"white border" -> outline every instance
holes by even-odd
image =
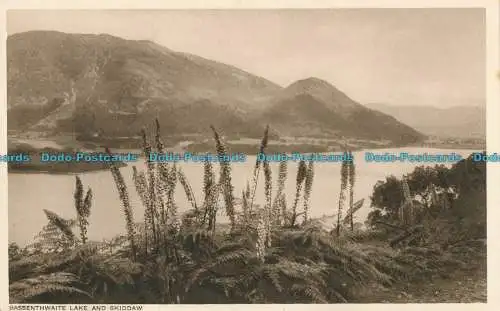
[[[0,154],[6,153],[6,52],[5,48],[6,36],[5,10],[10,9],[255,9],[300,8],[473,8],[486,8],[487,38],[487,147],[489,153],[500,152],[500,121],[500,106],[499,41],[499,26],[500,2],[496,0],[341,0],[283,0],[279,1],[261,0],[240,1],[236,0],[205,1],[199,0],[164,1],[146,0],[139,1],[125,0],[86,0],[0,0],[1,19],[0,32],[1,39],[0,50],[1,61],[0,66],[1,75],[0,92],[2,96],[0,120]],[[488,192],[488,219],[492,220],[488,226],[488,304],[426,304],[426,308],[433,309],[453,308],[453,310],[464,310],[493,308],[499,300],[500,289],[498,282],[500,278],[498,249],[500,237],[497,223],[500,218],[500,197],[498,187],[500,183],[500,169],[498,164],[488,164],[487,188]],[[303,310],[307,308],[313,308],[317,310],[328,310],[340,308],[344,310],[363,308],[382,310],[399,310],[403,308],[411,311],[423,308],[420,304],[380,304],[360,305],[356,304],[334,305],[296,305],[197,305],[145,305],[143,310],[158,310],[162,309],[191,310],[201,308],[215,310],[265,310]],[[6,165],[0,164],[0,245],[4,245],[0,249],[0,311],[8,310],[8,279],[7,248],[8,242],[7,193],[7,174]]]
[[[479,8],[493,8],[498,6],[498,1],[492,0],[408,0],[404,1],[396,0],[289,0],[274,1],[264,0],[220,0],[216,1],[198,0],[185,0],[181,1],[163,0],[145,0],[141,1],[129,0],[110,0],[103,2],[96,0],[75,0],[71,1],[57,0],[4,0],[6,9],[271,9],[276,8],[280,9],[287,8],[442,8],[470,8],[474,7]]]

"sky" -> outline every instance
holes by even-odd
[[[286,86],[300,79],[315,77],[326,80],[355,100],[363,104],[382,103],[397,105],[429,105],[443,107],[462,105],[485,105],[486,71],[486,50],[485,13],[482,9],[298,9],[296,10],[154,10],[92,11],[88,10],[60,11],[55,10],[21,11],[8,11],[7,16],[7,33],[11,34],[32,30],[54,30],[71,33],[105,33],[132,40],[151,40],[173,50],[190,53],[235,66],[281,85]]]

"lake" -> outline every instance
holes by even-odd
[[[11,173],[8,175],[9,241],[23,246],[30,242],[47,222],[43,209],[48,209],[67,219],[76,217],[73,194],[75,187],[75,175],[26,174],[22,173]],[[95,240],[108,239],[116,235],[125,233],[125,223],[116,187],[110,171],[100,171],[80,174],[85,188],[92,188],[94,199],[89,222],[88,237]],[[406,152],[414,154],[449,154],[453,152],[465,157],[477,150],[454,150],[419,148],[401,148],[397,149],[383,149],[353,152],[356,166],[355,200],[365,198],[364,206],[356,214],[357,221],[363,222],[370,211],[370,196],[376,182],[392,174],[398,177],[410,172],[421,163],[369,163],[365,161],[365,152],[383,153],[387,152],[392,153]],[[316,162],[314,169],[315,173],[310,202],[310,217],[319,217],[336,213],[340,188],[340,163],[326,163]],[[232,179],[235,190],[235,196],[240,197],[247,181],[251,181],[256,156],[249,156],[245,163],[232,163]],[[203,163],[179,163],[188,179],[196,195],[197,202],[201,202],[203,181]],[[143,219],[144,209],[141,205],[132,180],[132,165],[120,169],[127,184],[136,222]],[[295,193],[295,180],[298,162],[290,162],[285,190],[289,207],[293,201]],[[176,199],[180,210],[186,210],[188,206],[182,186],[177,184]],[[261,205],[264,201],[263,174],[261,172],[255,202]],[[278,170],[278,163],[272,163],[274,191]],[[144,170],[143,162],[131,163]],[[213,164],[218,177],[218,163]],[[224,221],[226,216],[220,216],[220,221]]]

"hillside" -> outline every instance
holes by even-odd
[[[154,118],[159,118],[167,133],[174,135],[204,135],[211,124],[223,130],[225,134],[240,137],[260,137],[267,123],[281,136],[291,135],[305,137],[338,135],[364,139],[389,141],[393,143],[411,143],[421,138],[419,133],[390,117],[375,111],[367,109],[328,83],[314,77],[299,81],[286,88],[234,67],[189,54],[174,51],[152,42],[127,40],[109,35],[69,34],[52,31],[31,31],[9,36],[7,40],[8,75],[8,129],[12,132],[38,132],[50,136],[73,132],[81,140],[135,137],[143,126],[150,124]]]
[[[309,78],[293,83],[282,91],[270,108],[261,114],[260,118],[274,127],[279,132],[288,136],[304,136],[304,133],[310,133],[317,136],[332,136],[373,140],[386,140],[398,144],[418,141],[424,138],[424,136],[408,126],[399,122],[394,118],[375,110],[369,109],[351,99],[345,94],[327,82],[316,78]]]
[[[171,127],[182,126],[186,123],[197,123],[201,115],[208,121],[215,115],[219,115],[221,105],[226,110],[219,116],[225,119],[235,119],[239,125],[243,123],[237,117],[256,108],[281,88],[277,85],[233,67],[204,59],[196,56],[172,51],[149,41],[130,41],[108,35],[67,34],[56,32],[34,31],[10,36],[7,41],[8,61],[8,85],[9,129],[56,130],[73,130],[68,125],[60,127],[58,120],[70,120],[71,127],[93,131],[101,130],[110,135],[135,133],[151,116],[165,113],[189,105],[202,108],[202,114],[183,114],[183,119],[171,118]]]
[[[380,111],[395,117],[398,120],[428,135],[443,137],[472,138],[480,138],[485,139],[486,135],[486,112],[484,108],[477,106],[460,106],[448,108],[439,108],[427,106],[399,106],[384,104],[370,104],[369,107]]]

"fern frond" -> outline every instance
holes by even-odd
[[[71,294],[76,294],[85,296],[89,298],[93,298],[88,292],[76,287],[80,282],[77,276],[70,273],[58,272],[47,275],[41,275],[37,277],[20,280],[9,285],[9,294],[11,303],[18,303],[29,302],[42,295],[62,295],[67,296]]]
[[[74,233],[68,225],[67,221],[55,213],[46,209],[43,209],[44,212],[50,223],[57,227],[60,231],[61,230],[68,239],[73,242],[76,240]]]
[[[240,249],[238,250],[220,255],[216,258],[216,261],[217,265],[223,265],[232,262],[238,262],[247,263],[249,259],[253,258],[254,257],[253,253],[246,249]]]
[[[319,289],[311,285],[299,284],[293,284],[291,288],[292,292],[303,294],[307,297],[310,298],[313,303],[328,303],[327,299],[325,298],[324,294],[321,293]]]

